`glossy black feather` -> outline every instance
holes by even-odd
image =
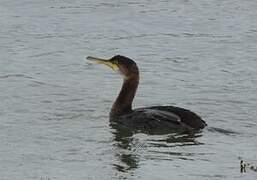
[[[171,106],[154,106],[150,107],[142,108],[135,109],[130,113],[118,116],[111,117],[111,122],[118,123],[124,126],[135,129],[140,130],[146,131],[163,130],[163,131],[170,130],[198,130],[204,128],[207,124],[196,114],[188,110],[182,108]]]

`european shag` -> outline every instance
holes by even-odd
[[[154,106],[135,109],[132,109],[132,103],[135,96],[136,92],[139,82],[139,70],[137,64],[131,59],[121,55],[117,55],[109,59],[103,59],[89,56],[87,59],[96,63],[106,65],[114,70],[119,72],[123,77],[123,84],[119,94],[111,109],[110,116],[110,122],[122,125],[126,127],[131,128],[138,130],[154,131],[155,130],[169,130],[173,131],[180,130],[199,130],[203,128],[207,125],[198,115],[194,113],[189,110],[178,107],[170,106]]]

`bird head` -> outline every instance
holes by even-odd
[[[136,63],[131,59],[124,56],[118,55],[116,55],[109,59],[95,58],[97,57],[88,56],[87,59],[98,64],[103,64],[109,67],[115,71],[120,73],[124,78],[125,79],[129,79],[133,78],[138,77],[139,73],[139,71]]]

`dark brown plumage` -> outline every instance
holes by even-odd
[[[139,82],[139,70],[135,62],[128,58],[123,56],[117,55],[108,60],[101,59],[92,57],[88,57],[88,59],[96,62],[102,64],[104,64],[119,72],[119,73],[123,75],[123,84],[120,92],[112,107],[110,114],[110,122],[116,124],[121,125],[125,127],[149,132],[158,130],[159,131],[165,131],[169,130],[173,131],[182,130],[198,130],[204,128],[207,124],[196,114],[186,109],[181,108],[172,106],[156,106],[134,109],[132,109],[132,103],[135,96],[136,92]]]

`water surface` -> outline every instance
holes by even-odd
[[[257,173],[248,169],[244,174],[240,174],[239,163],[241,159],[257,166],[257,130],[256,113],[257,101],[257,62],[257,19],[257,2],[249,0],[243,2],[238,0],[208,0],[187,0],[161,1],[145,0],[139,1],[131,0],[121,1],[83,0],[69,1],[54,0],[38,1],[27,0],[13,1],[1,0],[0,7],[0,130],[0,173],[1,179],[9,180],[22,179],[30,180],[111,179],[223,179],[256,179]],[[187,135],[179,134],[156,135],[134,134],[114,129],[109,126],[108,113],[122,83],[121,77],[103,66],[88,65],[84,57],[90,55],[109,58],[116,54],[121,54],[136,60],[141,70],[141,80],[134,106],[138,107],[154,105],[174,105],[190,109],[203,117],[209,126],[201,132]]]

